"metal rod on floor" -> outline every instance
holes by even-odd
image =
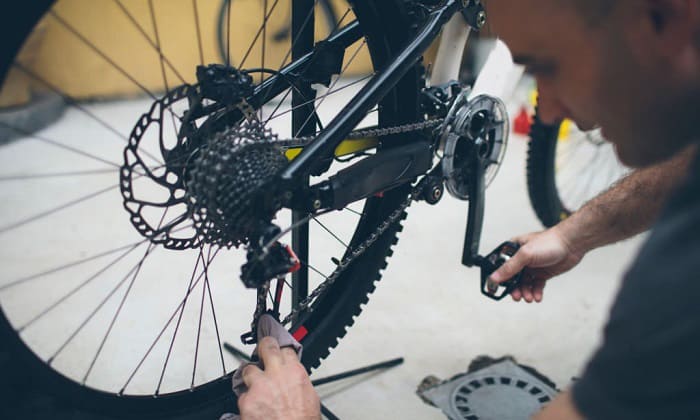
[[[329,409],[322,404],[321,405],[321,413],[329,420],[339,420],[339,418],[332,413]]]
[[[312,381],[313,386],[317,386],[340,380],[377,370],[389,368],[402,364],[405,360],[402,358],[397,358],[391,360],[375,364],[334,375],[318,379]]]
[[[241,350],[240,350],[229,343],[228,342],[224,342],[223,346],[225,350],[232,354],[235,357],[243,361],[247,362],[251,360],[250,356]]]

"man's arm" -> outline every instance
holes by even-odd
[[[575,252],[585,253],[596,248],[629,238],[648,229],[660,214],[670,194],[686,176],[689,165],[696,152],[696,147],[693,145],[665,162],[649,167],[637,170],[621,180],[605,192],[591,200],[570,217],[563,221],[556,227]]]
[[[520,287],[511,293],[516,302],[524,298],[527,302],[541,301],[545,282],[553,277],[563,273],[577,265],[586,253],[595,248],[616,242],[633,236],[648,229],[660,214],[669,195],[684,179],[697,148],[693,145],[666,161],[651,167],[637,170],[614,185],[608,190],[590,201],[567,219],[552,228],[542,232],[528,234],[512,239],[521,245],[520,250],[507,262],[490,276],[490,281],[497,283],[504,282],[527,267],[526,276]]]

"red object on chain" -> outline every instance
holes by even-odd
[[[515,116],[513,129],[514,133],[524,135],[529,135],[532,122],[532,118],[527,111],[526,107],[521,107],[521,109],[516,118]]]

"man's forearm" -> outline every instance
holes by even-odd
[[[669,160],[647,168],[636,170],[614,185],[608,190],[590,201],[570,217],[555,227],[567,241],[572,248],[581,253],[631,237],[648,229],[660,214],[668,197],[685,177],[689,165],[695,154],[696,146],[691,146]]]

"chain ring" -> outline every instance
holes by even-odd
[[[448,116],[442,142],[444,149],[444,155],[442,161],[442,172],[445,179],[445,185],[449,193],[454,197],[461,200],[469,200],[468,186],[470,173],[466,150],[474,144],[482,144],[486,148],[483,152],[486,163],[485,185],[488,187],[495,177],[502,163],[507,146],[509,133],[509,123],[507,110],[505,105],[500,99],[486,95],[480,95],[468,100],[468,92],[464,92],[455,102]]]

